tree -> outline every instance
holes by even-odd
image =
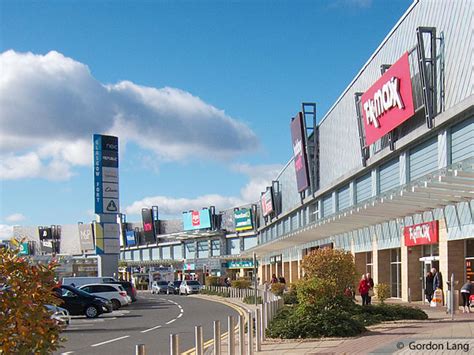
[[[54,276],[54,270],[57,265],[56,261],[46,265],[34,264],[24,257],[18,256],[17,251],[4,248],[0,250],[0,354],[49,353],[59,348],[62,340],[60,336],[61,326],[50,318],[50,314],[45,307],[46,304],[58,304],[59,300],[54,295],[52,291],[55,285]]]

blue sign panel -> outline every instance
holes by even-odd
[[[126,242],[127,246],[132,246],[136,245],[135,234],[135,232],[133,231],[126,231]]]
[[[211,227],[210,209],[202,209],[201,211],[197,211],[183,212],[183,227],[184,231],[204,229],[212,228]]]

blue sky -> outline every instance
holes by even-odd
[[[93,220],[92,133],[108,133],[120,135],[120,165],[121,210],[129,213],[129,220],[139,220],[135,213],[147,205],[158,204],[163,218],[179,215],[180,211],[214,204],[218,210],[255,199],[291,156],[289,121],[304,101],[317,102],[320,120],[411,3],[407,0],[253,1],[1,1],[0,5],[0,70],[0,159],[1,194],[0,225],[4,235],[13,224],[42,225],[71,223]]]

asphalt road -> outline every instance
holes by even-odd
[[[135,354],[135,344],[145,344],[147,354],[169,354],[169,338],[171,333],[178,333],[180,341],[180,351],[183,352],[194,347],[194,325],[203,325],[204,341],[212,338],[213,320],[220,320],[223,334],[227,329],[227,319],[228,315],[238,316],[237,311],[227,305],[202,299],[195,296],[157,295],[146,293],[141,293],[137,302],[112,313],[103,315],[95,319],[88,319],[84,317],[73,317],[69,326],[62,334],[67,340],[56,354]]]

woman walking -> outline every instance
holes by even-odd
[[[469,299],[474,287],[470,280],[466,280],[468,281],[463,285],[461,289],[461,293],[463,301],[463,313],[470,313]]]
[[[370,285],[365,274],[363,274],[361,280],[360,280],[358,289],[360,294],[362,298],[362,305],[368,305],[369,300],[368,295],[370,287]]]
[[[425,295],[428,302],[430,304],[433,297],[434,288],[433,285],[433,274],[429,271],[428,271],[425,277]]]

